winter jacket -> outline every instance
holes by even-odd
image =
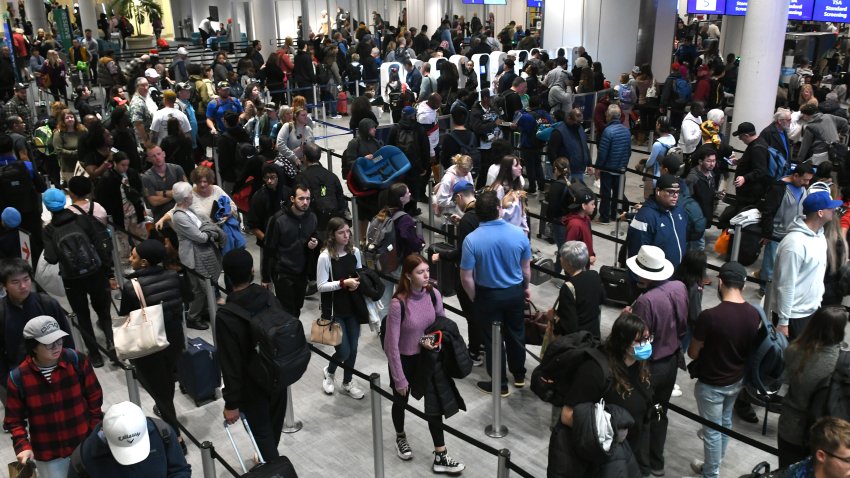
[[[773,284],[774,289],[772,309],[779,315],[779,325],[788,325],[790,319],[808,317],[819,308],[824,291],[824,278],[827,266],[826,259],[827,244],[822,228],[816,232],[811,230],[806,224],[803,217],[797,217],[792,224],[777,248]]]
[[[304,86],[311,83],[316,84],[318,80],[315,74],[312,58],[307,52],[301,51],[294,58],[293,78],[299,86]]]
[[[567,214],[567,199],[573,197],[569,190],[569,184],[564,178],[560,178],[549,183],[549,188],[546,194],[547,207],[545,211],[545,217],[547,220],[560,222],[563,217]]]
[[[569,159],[571,173],[576,174],[583,173],[587,167],[591,165],[591,158],[588,145],[586,132],[580,123],[572,125],[562,122],[553,130],[546,148],[546,154],[551,164],[559,157],[565,157]]]
[[[138,172],[131,168],[126,172],[128,186],[124,186],[123,182],[124,176],[111,169],[107,170],[95,184],[94,196],[96,201],[104,206],[107,212],[111,216],[116,228],[125,230],[123,203],[121,191],[123,187],[127,199],[132,205],[135,212],[135,217],[138,223],[144,223],[145,207],[142,195],[143,188],[141,178]]]
[[[768,172],[769,153],[766,142],[762,138],[758,138],[748,145],[739,162],[735,172],[735,178],[743,176],[745,180],[744,184],[736,189],[736,203],[740,211],[745,206],[758,204],[763,198],[770,180]]]
[[[682,149],[683,153],[688,154],[692,154],[702,142],[702,136],[700,126],[703,120],[699,117],[695,117],[689,112],[685,117],[681,125],[681,132],[678,144]]]
[[[467,124],[467,128],[472,131],[477,135],[480,142],[480,149],[490,149],[493,138],[489,137],[499,129],[495,122],[499,114],[491,108],[489,111],[485,112],[480,102],[476,102],[470,110]]]
[[[627,251],[627,256],[631,257],[637,254],[642,245],[652,245],[661,248],[664,252],[666,257],[674,266],[678,266],[686,249],[687,217],[683,207],[679,202],[673,209],[668,210],[661,207],[656,201],[654,194],[645,202],[629,225],[626,241]]]
[[[175,271],[167,270],[160,266],[152,266],[135,271],[127,276],[127,280],[122,287],[121,304],[118,316],[127,316],[131,311],[140,309],[141,305],[130,279],[137,279],[141,288],[147,306],[162,304],[166,335],[170,345],[169,349],[177,352],[184,349],[183,319],[183,302],[191,302],[192,294],[188,282]]]
[[[631,154],[631,136],[628,129],[624,127],[618,118],[608,123],[602,135],[599,145],[599,150],[596,162],[596,167],[606,169],[605,173],[619,175],[619,172],[606,171],[611,170],[621,171],[627,167]]]
[[[802,162],[809,158],[814,154],[818,154],[827,152],[829,148],[829,144],[840,141],[839,134],[847,134],[848,130],[848,122],[846,119],[831,115],[818,112],[814,114],[808,122],[804,123],[804,130],[797,158],[798,162]]]
[[[711,224],[710,220],[713,216],[714,204],[714,200],[717,186],[713,172],[706,175],[701,172],[697,166],[689,171],[685,183],[690,191],[691,196],[698,204],[706,221],[706,229],[710,228]]]
[[[316,215],[312,211],[308,211],[297,217],[292,211],[292,207],[287,207],[271,218],[265,235],[263,260],[261,269],[262,281],[268,284],[277,274],[290,275],[300,275],[306,273],[307,258],[310,254],[307,244],[316,233],[317,223]]]
[[[454,382],[453,378],[463,378],[471,372],[472,366],[466,346],[455,323],[447,318],[438,316],[433,324],[426,329],[426,334],[430,334],[439,330],[443,333],[441,349],[429,351],[423,350],[419,355],[420,365],[417,369],[417,373],[411,382],[410,392],[413,397],[417,399],[424,397],[425,406],[424,413],[429,416],[441,416],[448,418],[462,410],[466,410],[465,403]]]
[[[776,182],[768,189],[764,202],[760,204],[761,220],[761,229],[762,237],[771,240],[780,241],[784,238],[795,219],[803,215],[803,201],[809,192],[803,186],[801,198],[798,202],[789,186],[790,178],[786,177]]]
[[[220,135],[217,142],[219,164],[222,181],[236,182],[239,178],[237,176],[237,171],[240,167],[236,163],[238,158],[237,154],[237,150],[240,143],[244,143],[253,144],[250,135],[240,126],[228,128],[226,132]],[[240,168],[244,169],[244,165]]]
[[[369,129],[377,127],[377,122],[369,118],[365,118],[359,121],[357,129],[357,136],[349,142],[346,149],[343,154],[342,163],[342,167],[343,177],[346,178],[357,158],[366,156],[370,154],[374,154],[383,144],[380,140],[369,134]]]
[[[418,95],[421,87],[422,81],[422,75],[420,71],[415,67],[407,73],[406,78],[406,82],[409,89]]]
[[[572,109],[574,101],[574,96],[572,90],[567,84],[567,74],[563,72],[555,77],[552,85],[548,93],[548,102],[551,108],[550,112],[554,115],[558,111],[563,112],[565,116]]]
[[[125,466],[118,463],[112,455],[106,442],[99,436],[103,425],[99,423],[81,445],[81,459],[87,475],[93,477],[110,476],[126,478],[188,478],[192,476],[191,468],[183,454],[176,433],[172,429],[167,445],[152,418],[147,418],[147,431],[150,438],[150,452],[147,458],[136,464]],[[72,465],[68,472],[68,478],[80,478]]]

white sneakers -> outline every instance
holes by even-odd
[[[334,374],[328,373],[328,367],[326,366],[323,370],[323,377],[322,387],[325,394],[332,395],[335,390],[335,385],[334,383],[335,379]],[[353,383],[349,382],[350,383],[343,383],[341,392],[357,400],[363,399],[365,395],[363,391]]]
[[[682,396],[682,392],[678,384],[674,384],[674,388],[671,394],[671,397],[675,398],[676,397],[680,397]]]
[[[332,395],[334,392],[335,387],[334,382],[334,374],[329,374],[327,365],[323,370],[323,374],[324,378],[322,383],[322,387],[325,394]]]

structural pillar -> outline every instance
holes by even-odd
[[[554,51],[563,46],[576,47],[583,45],[583,13],[585,1],[581,0],[564,0],[560,2],[543,2],[543,20],[542,43],[544,49]]]
[[[409,23],[417,28],[424,24],[428,26],[428,36],[432,35],[435,30],[440,27],[441,20],[443,13],[440,1],[428,0],[407,0],[407,5],[408,19]]]
[[[772,122],[781,66],[784,41],[787,24],[787,16],[789,0],[750,0],[743,29],[741,56],[733,117],[732,131],[742,122],[752,122],[758,132]],[[743,149],[744,145],[734,136],[731,141],[732,146]]]
[[[31,21],[35,32],[39,28],[47,29],[46,12],[45,5],[42,0],[25,0],[25,7],[27,18],[27,20]]]
[[[80,25],[82,33],[86,29],[91,29],[93,33],[93,37],[97,39],[97,12],[95,2],[94,0],[78,0],[78,4],[80,11],[80,16],[82,25]]]
[[[312,27],[311,29],[312,22],[309,14],[310,4],[309,0],[300,0],[301,7],[302,35],[301,39],[305,41],[309,40],[309,34],[311,33]]]
[[[723,56],[724,62],[726,57],[729,53],[733,53],[737,55],[741,54],[742,38],[746,16],[725,16],[723,21],[720,42],[720,51]]]
[[[676,0],[641,0],[637,39],[637,47],[635,57],[635,65],[640,66],[646,64],[650,64],[656,76],[665,72],[669,71],[674,40],[677,3]]]
[[[251,0],[251,9],[253,17],[253,37],[248,40],[260,40],[266,53],[276,50],[275,40],[277,37],[277,31],[276,20],[277,16],[276,9],[276,2],[268,2],[268,0]]]

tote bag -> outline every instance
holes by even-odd
[[[331,305],[331,310],[330,318],[325,318],[321,317],[313,321],[310,332],[310,341],[313,343],[334,346],[339,346],[342,342],[342,328],[340,323],[336,321],[333,315],[333,306]],[[332,271],[332,258],[331,260],[329,277],[332,281],[333,276]],[[331,304],[333,303],[333,295],[336,293],[332,293],[331,298]]]
[[[169,346],[165,331],[163,309],[162,304],[147,306],[138,279],[132,279],[132,284],[139,301],[141,308],[130,312],[126,320],[117,325],[113,325],[113,335],[116,352],[119,359],[134,359],[146,356],[165,349]]]

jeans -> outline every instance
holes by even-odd
[[[764,247],[763,251],[762,265],[760,271],[760,279],[766,281],[772,281],[775,265],[775,260],[776,252],[778,248],[779,242],[771,240]],[[760,291],[764,293],[764,286],[760,286]]]
[[[551,233],[557,247],[556,249],[554,261],[554,269],[556,273],[560,274],[562,270],[560,259],[560,249],[565,242],[565,237],[566,229],[564,225],[560,223],[555,223],[550,223]]]
[[[620,195],[620,175],[616,175],[604,172],[600,172],[600,196],[601,198],[599,212],[601,222],[608,222],[617,217],[617,205]]]
[[[42,461],[36,460],[35,463],[39,478],[65,478],[67,477],[70,464],[70,457],[59,458],[48,461]]]
[[[360,325],[355,315],[335,317],[335,320],[341,324],[343,333],[341,345],[335,347],[334,359],[342,363],[349,368],[344,370],[343,383],[350,383],[353,376],[353,369],[355,365],[360,333]],[[330,362],[328,366],[328,374],[334,374],[338,365],[334,362]]]
[[[277,274],[273,275],[273,279],[275,290],[275,294],[283,309],[294,317],[298,319],[304,303],[308,278],[306,273],[299,275]]]
[[[699,380],[695,386],[694,392],[700,416],[724,427],[732,429],[732,422],[733,406],[736,398],[742,386],[742,380],[728,386],[710,386]],[[721,464],[729,438],[719,432],[703,426],[704,442],[704,455],[703,478],[718,478]]]
[[[242,405],[241,411],[247,419],[264,460],[268,461],[279,456],[278,447],[281,438],[286,410],[287,400],[286,388],[268,394],[261,392],[250,393]]]
[[[525,303],[524,296],[524,289],[521,283],[507,288],[497,289],[476,286],[476,296],[475,301],[476,315],[482,328],[487,372],[492,378],[492,324],[500,321],[504,344],[504,349],[499,359],[502,371],[501,388],[507,387],[506,364],[506,355],[509,368],[515,378],[524,377],[526,372],[525,361],[523,308]]]
[[[63,278],[67,298],[72,310],[76,315],[83,334],[83,339],[90,356],[97,357],[101,355],[97,345],[92,325],[89,304],[89,298],[91,302],[91,306],[95,311],[107,341],[107,348],[112,348],[112,334],[110,308],[111,302],[108,283],[105,273],[99,272],[92,276],[79,279],[71,279]]]

